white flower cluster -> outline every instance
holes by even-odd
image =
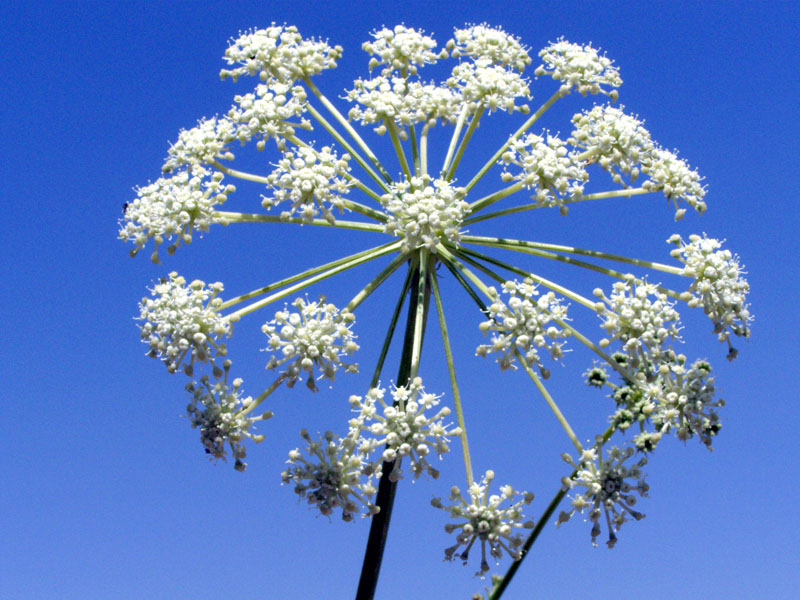
[[[400,129],[401,140],[406,138],[405,128],[418,123],[434,122],[439,119],[452,123],[457,120],[461,104],[461,96],[448,87],[426,84],[397,77],[380,76],[369,80],[356,79],[354,83],[354,89],[347,92],[346,98],[361,105],[352,107],[348,117],[365,125],[377,124],[376,132],[382,135],[386,132],[385,120],[393,120]]]
[[[679,328],[680,316],[665,294],[659,292],[657,286],[646,282],[635,282],[632,278],[625,281],[614,282],[610,298],[600,288],[594,289],[594,295],[603,301],[595,303],[595,308],[609,337],[600,341],[600,346],[605,347],[615,340],[619,340],[622,344],[624,352],[630,357],[632,366],[647,365],[649,361],[659,359],[668,340],[676,340],[679,336]]]
[[[302,87],[273,82],[269,84],[259,84],[254,93],[234,96],[236,105],[230,109],[228,116],[236,125],[236,139],[243,144],[260,135],[257,145],[258,150],[263,150],[268,139],[275,139],[279,147],[283,147],[285,143],[284,138],[295,135],[295,128],[310,129],[312,125],[305,119],[301,119],[299,123],[290,123],[289,119],[302,117],[306,109],[306,94]]]
[[[685,364],[686,358],[681,354],[660,366],[655,383],[645,387],[645,397],[657,403],[658,408],[652,419],[658,433],[662,434],[674,429],[678,439],[685,441],[695,435],[711,450],[712,439],[722,428],[715,408],[724,406],[724,400],[715,398],[714,378],[710,376],[712,366],[706,361],[700,359],[687,368]]]
[[[476,112],[480,106],[488,109],[490,113],[500,110],[510,113],[517,111],[526,114],[530,111],[527,104],[517,105],[514,100],[521,97],[530,98],[530,92],[527,82],[518,72],[493,64],[487,60],[482,60],[475,62],[461,62],[452,69],[452,75],[445,83],[458,90],[469,107],[471,113]]]
[[[402,25],[397,25],[392,29],[384,28],[371,34],[375,40],[362,43],[362,49],[366,52],[375,56],[370,59],[369,66],[370,71],[377,66],[384,65],[381,75],[390,76],[394,70],[409,75],[416,75],[418,67],[434,63],[440,58],[446,57],[446,53],[435,53],[436,41],[422,32]]]
[[[568,142],[591,153],[591,159],[595,160],[612,175],[614,182],[620,185],[623,181],[622,175],[616,169],[629,176],[632,182],[639,176],[641,164],[651,164],[655,154],[656,147],[649,133],[638,119],[624,113],[621,109],[606,105],[594,107],[590,110],[575,115],[572,119],[575,128]]]
[[[675,234],[667,240],[678,247],[671,251],[671,255],[685,264],[682,274],[695,279],[688,290],[692,296],[689,302],[689,306],[702,306],[714,325],[714,330],[720,341],[726,341],[730,348],[729,359],[735,358],[737,352],[730,344],[730,333],[744,337],[749,337],[749,323],[752,319],[746,299],[750,286],[743,276],[745,272],[740,265],[738,257],[726,249],[721,249],[721,242],[716,239],[692,234],[686,244],[679,235]]]
[[[454,503],[446,507],[439,498],[433,498],[432,506],[447,510],[452,518],[463,522],[445,525],[446,533],[457,532],[457,543],[445,550],[445,560],[453,560],[459,557],[466,564],[471,550],[476,541],[480,542],[482,558],[480,570],[475,574],[482,577],[489,569],[486,548],[488,542],[491,556],[497,560],[502,557],[503,551],[516,560],[521,559],[521,547],[525,541],[520,530],[532,529],[535,524],[531,521],[524,521],[523,505],[528,505],[533,499],[533,494],[529,492],[517,492],[509,485],[501,486],[499,495],[489,495],[489,486],[494,477],[494,471],[488,470],[481,482],[472,484],[468,489],[468,498],[464,497],[458,487],[451,488],[450,500]],[[519,499],[508,507],[501,507],[504,501],[513,501],[515,496]],[[462,545],[464,551],[456,553]]]
[[[358,436],[352,432],[346,437],[336,440],[333,432],[327,431],[320,441],[313,441],[306,430],[302,430],[301,435],[307,443],[307,454],[311,460],[305,459],[299,449],[290,450],[288,463],[293,466],[282,472],[281,477],[284,484],[295,483],[294,491],[302,498],[306,498],[309,505],[314,505],[324,515],[329,516],[337,508],[341,508],[343,521],[351,521],[355,515],[362,514],[360,505],[366,508],[368,515],[376,514],[380,509],[369,500],[377,491],[370,478],[362,481],[363,472],[366,465],[363,457],[357,450]]]
[[[449,182],[442,179],[431,180],[430,175],[421,177],[412,177],[409,181],[397,182],[390,187],[391,192],[381,197],[381,204],[390,214],[384,229],[386,233],[404,238],[401,249],[404,254],[422,246],[434,252],[439,241],[456,244],[460,241],[460,226],[469,208],[469,204],[462,200],[464,193],[462,189],[451,186]]]
[[[380,457],[367,468],[364,474],[381,476],[383,462],[394,463],[389,479],[394,482],[402,477],[401,461],[406,457],[410,460],[412,472],[416,478],[427,472],[433,479],[438,478],[439,473],[425,458],[434,450],[440,458],[449,450],[446,438],[461,435],[461,428],[448,428],[442,420],[452,412],[445,406],[432,416],[426,416],[425,411],[439,405],[439,397],[424,391],[421,378],[417,377],[409,386],[397,387],[390,392],[394,402],[388,405],[384,402],[385,388],[371,388],[365,397],[351,396],[349,402],[359,416],[351,421],[351,427],[366,428],[374,437],[365,439],[359,449],[366,457],[378,447],[386,445]],[[380,405],[383,415],[378,413]]]
[[[152,260],[158,263],[158,246],[166,240],[177,239],[167,249],[171,255],[180,243],[191,243],[193,230],[207,232],[210,225],[216,223],[215,206],[226,201],[229,194],[236,190],[233,185],[222,185],[223,173],[209,171],[198,166],[189,171],[182,171],[137,189],[137,198],[125,206],[125,214],[120,223],[119,239],[134,242],[136,247],[130,251],[132,256],[138,253],[151,238],[155,244]]]
[[[347,372],[357,372],[357,364],[342,362],[342,356],[351,355],[359,348],[354,340],[355,336],[350,328],[355,318],[353,314],[347,311],[340,311],[332,304],[326,302],[322,295],[317,302],[310,302],[299,297],[292,303],[298,312],[289,312],[288,306],[275,314],[275,319],[263,325],[261,330],[269,337],[267,350],[279,354],[280,358],[273,356],[267,364],[267,368],[273,369],[286,365],[283,374],[288,386],[292,387],[304,371],[308,375],[306,386],[313,391],[318,390],[313,376],[316,368],[320,371],[319,378],[334,380],[336,371],[341,367]]]
[[[233,155],[227,151],[227,145],[236,138],[236,129],[234,124],[230,119],[223,117],[213,117],[200,120],[194,128],[180,131],[177,142],[172,144],[168,152],[168,157],[162,169],[163,172],[168,173],[182,166],[194,166],[211,164],[218,158],[233,160]]]
[[[539,349],[547,349],[553,359],[559,359],[563,354],[563,339],[569,336],[569,332],[556,326],[554,320],[567,320],[567,307],[563,305],[552,291],[540,295],[535,284],[529,278],[521,281],[508,281],[503,284],[503,292],[509,295],[508,301],[504,302],[494,288],[489,288],[489,292],[493,295],[493,302],[488,308],[488,321],[481,323],[480,328],[483,333],[492,332],[491,343],[479,346],[476,350],[476,354],[484,357],[493,352],[497,352],[497,361],[501,370],[515,369],[516,351],[522,352],[526,362],[529,366],[537,365],[540,371],[546,379],[550,372],[542,366]]]
[[[633,492],[643,497],[647,497],[649,488],[641,469],[647,462],[645,456],[628,468],[624,463],[634,455],[634,449],[629,447],[625,451],[613,446],[608,452],[608,457],[603,459],[602,450],[591,449],[584,452],[577,464],[569,455],[563,455],[564,460],[578,471],[573,478],[564,478],[563,483],[566,488],[584,487],[586,491],[571,498],[572,509],[568,512],[562,511],[556,522],[557,526],[567,521],[577,512],[583,513],[588,508],[589,518],[592,523],[591,535],[594,546],[601,531],[600,519],[604,516],[609,529],[608,547],[612,548],[617,540],[616,532],[630,516],[639,521],[644,515],[634,510],[637,499]]]
[[[338,208],[340,212],[344,210],[343,195],[347,194],[349,187],[346,178],[350,170],[348,163],[350,156],[345,153],[340,159],[331,148],[327,146],[318,151],[311,147],[300,147],[295,151],[285,151],[275,170],[267,177],[268,183],[274,189],[272,197],[262,196],[262,206],[267,209],[283,202],[291,203],[291,207],[281,213],[281,218],[288,218],[298,213],[303,220],[311,222],[321,212],[328,223],[334,224],[335,219],[330,207]]]
[[[521,72],[530,64],[531,60],[525,47],[521,44],[520,39],[507,33],[498,27],[492,27],[485,23],[478,25],[472,25],[462,29],[455,29],[454,38],[447,42],[447,47],[452,57],[457,58],[464,56],[471,57],[475,60],[488,60],[495,64],[509,66]]]
[[[194,382],[187,385],[186,389],[193,398],[187,406],[187,411],[192,427],[200,429],[202,443],[206,453],[215,459],[225,459],[226,452],[225,445],[229,446],[235,462],[233,467],[238,471],[245,471],[246,463],[242,461],[246,456],[246,449],[243,443],[246,438],[256,442],[263,441],[264,436],[252,434],[250,428],[254,422],[270,418],[273,413],[267,412],[257,417],[248,417],[245,411],[253,401],[252,397],[241,398],[242,378],[233,379],[232,386],[227,385],[227,371],[231,362],[226,360],[226,380],[218,380],[212,386],[206,374],[201,379],[201,386]]]
[[[662,190],[667,198],[675,203],[676,207],[675,220],[679,220],[684,216],[686,209],[678,208],[677,201],[682,200],[702,214],[706,209],[706,204],[703,199],[707,191],[701,183],[701,177],[697,171],[690,168],[686,162],[680,159],[672,152],[660,148],[656,152],[651,163],[642,165],[642,172],[648,175],[650,179],[642,184],[642,187],[652,192]]]
[[[580,198],[583,193],[584,184],[589,178],[582,162],[575,161],[568,151],[565,142],[547,133],[546,137],[530,134],[512,142],[500,159],[506,164],[513,164],[523,169],[519,174],[513,175],[507,171],[503,173],[503,180],[507,182],[514,179],[521,182],[526,189],[536,189],[533,196],[541,206],[560,206],[562,214],[566,214],[568,207],[562,203],[564,199]]]
[[[287,83],[320,73],[324,69],[335,68],[337,60],[341,57],[342,50],[340,46],[332,47],[321,41],[303,39],[295,26],[280,26],[273,23],[269,28],[248,31],[231,42],[225,53],[224,59],[228,65],[242,65],[232,69],[223,69],[220,74],[222,79],[230,76],[235,81],[242,75],[254,75],[258,73],[262,81],[273,79]]]
[[[562,93],[567,93],[574,88],[583,95],[592,94],[606,94],[615,102],[618,96],[617,90],[609,91],[602,86],[618,88],[622,83],[619,73],[611,60],[604,56],[600,56],[598,50],[589,45],[582,46],[578,44],[573,44],[561,38],[556,42],[551,44],[540,51],[539,55],[544,64],[538,67],[535,72],[536,76],[550,75],[554,80],[562,82]]]
[[[210,363],[214,366],[215,376],[221,376],[221,371],[214,363],[213,355],[223,356],[227,353],[225,345],[214,340],[219,337],[232,335],[232,327],[229,321],[218,313],[222,300],[217,296],[223,289],[222,283],[216,282],[207,287],[204,282],[196,280],[187,285],[184,278],[173,271],[167,278],[162,278],[151,291],[151,298],[143,298],[140,304],[140,315],[138,319],[144,321],[140,328],[142,340],[150,346],[149,356],[162,359],[170,372],[175,372],[188,357],[189,363],[184,365],[185,372],[191,376],[195,362]]]

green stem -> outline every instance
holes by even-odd
[[[239,303],[264,294],[287,285],[332,268],[366,256],[394,245],[397,242],[392,242],[357,253],[313,268],[285,279],[275,282],[269,285],[225,301],[218,309],[221,310]]]
[[[650,193],[642,188],[630,188],[624,190],[612,191],[594,194],[588,194],[578,198],[567,198],[561,199],[561,204],[566,205],[591,200],[603,199],[615,197],[627,197]],[[464,222],[467,224],[526,211],[550,207],[550,205],[542,204],[537,202],[509,208],[475,217]]]
[[[348,303],[344,310],[352,312],[391,275],[394,271],[398,269],[400,265],[408,260],[407,255],[399,255],[371,281]]]
[[[515,354],[525,370],[536,386],[558,421],[577,450],[580,455],[584,450],[576,435],[556,403],[543,384],[540,379],[527,363],[518,349],[515,349]]]
[[[419,144],[416,135],[416,130],[414,125],[407,126],[409,140],[410,142],[414,167],[415,175],[419,176],[422,174],[421,167],[419,149]]]
[[[387,127],[395,152],[400,163],[401,168],[407,179],[411,179],[412,176],[399,136],[398,128],[392,119],[385,118],[383,124]]]
[[[321,92],[314,84],[307,75],[303,80],[312,92],[351,136],[357,144],[364,152],[368,158],[378,170],[387,183],[392,183],[392,179],[378,160],[372,151],[349,122]]]
[[[477,112],[473,116],[470,122],[470,124],[464,136],[460,141],[458,149],[445,177],[446,181],[451,181],[459,164],[465,150],[485,110],[485,106],[481,105]]]
[[[478,172],[466,186],[466,191],[469,192],[480,180],[497,161],[511,144],[517,139],[529,128],[554,104],[556,100],[562,96],[561,92],[557,91],[506,141]]]
[[[523,187],[522,182],[518,182],[506,188],[484,197],[470,204],[468,214],[472,214],[518,191]],[[464,225],[477,221],[474,218],[464,220]]]
[[[451,347],[442,303],[436,274],[433,272],[431,278],[431,286],[436,305],[440,328],[441,331],[452,391],[453,391],[454,403],[458,425],[461,431],[460,436],[465,468],[467,481],[469,486],[473,485],[474,477],[471,462],[462,404],[456,377]]]
[[[252,182],[268,185],[268,179],[265,177],[244,172],[232,169],[220,163],[216,160],[213,160],[211,164],[220,171],[225,174],[233,177]]]
[[[332,223],[324,219],[318,219],[308,220],[292,217],[288,218],[284,218],[278,215],[267,215],[256,213],[243,213],[220,211],[213,212],[213,218],[225,225],[233,223],[258,223],[262,222],[273,223],[290,223],[304,225],[310,225],[328,227],[334,227],[365,231],[383,232],[385,228],[381,225],[354,221],[337,220]]]
[[[441,171],[441,177],[444,177],[449,168],[451,160],[455,151],[456,145],[468,113],[468,107],[466,103],[462,108],[462,109],[456,122],[454,130],[451,138],[446,156]]]
[[[541,533],[545,525],[551,520],[552,516],[567,493],[567,491],[562,486],[550,502],[534,528],[528,537],[521,550],[521,556],[519,560],[513,562],[506,573],[500,581],[494,588],[489,596],[488,600],[499,600],[506,589],[529,552]],[[602,438],[603,444],[613,433],[615,429],[613,426],[607,429]],[[570,476],[572,479],[577,473],[577,469]]]
[[[320,281],[339,273],[399,249],[401,242],[397,241],[371,253],[325,271],[298,283],[270,296],[240,309],[228,315],[228,319],[232,322],[238,321],[241,317],[251,313],[273,302]]]

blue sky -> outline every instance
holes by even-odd
[[[341,430],[348,416],[347,395],[364,391],[401,279],[393,278],[357,314],[362,372],[314,395],[299,387],[269,398],[276,418],[260,427],[268,440],[250,450],[246,474],[207,460],[184,415],[184,381],[145,356],[133,316],[148,285],[171,270],[207,281],[222,280],[233,295],[383,241],[375,234],[273,224],[219,228],[155,266],[143,254],[132,260],[116,237],[123,204],[135,197],[132,188],[157,178],[170,141],[200,118],[226,111],[234,94],[249,91],[250,82],[219,82],[220,59],[230,37],[245,29],[286,22],[346,49],[338,68],[315,79],[328,97],[339,98],[355,77],[366,77],[367,55],[359,49],[372,30],[402,22],[448,40],[454,26],[485,21],[521,37],[533,52],[559,37],[600,46],[621,70],[620,104],[644,119],[654,138],[683,156],[706,177],[708,212],[676,224],[662,195],[576,206],[566,218],[540,210],[470,230],[594,248],[668,262],[668,235],[698,233],[724,239],[746,266],[755,321],[738,359],[730,364],[702,314],[686,313],[686,354],[711,360],[724,399],[723,430],[710,454],[697,441],[664,443],[648,466],[650,497],[639,505],[648,518],[623,526],[616,549],[590,546],[589,525],[575,519],[558,530],[548,525],[505,598],[635,597],[668,598],[791,598],[800,584],[800,553],[797,549],[797,451],[798,259],[798,53],[795,39],[800,11],[790,2],[537,3],[515,2],[333,4],[299,1],[214,3],[2,3],[0,22],[4,51],[0,121],[7,140],[2,152],[2,306],[10,336],[2,351],[4,443],[0,497],[0,598],[349,598],[354,592],[369,524],[319,518],[278,482],[287,451],[301,444],[297,431]],[[500,373],[492,360],[473,357],[480,317],[450,280],[443,283],[477,472],[492,468],[502,481],[536,492],[530,516],[541,514],[565,471],[559,457],[570,445],[522,373]],[[401,481],[377,598],[467,598],[482,586],[469,567],[441,562],[442,549],[451,542],[429,501],[464,476],[457,452],[451,453],[439,481]],[[591,358],[575,351],[547,384],[583,438],[603,430],[606,404],[579,381]],[[269,384],[260,325],[273,314],[268,310],[238,324],[230,345],[238,372],[253,393]],[[476,168],[521,121],[497,115],[483,123],[464,162],[465,173]],[[371,265],[309,290],[343,306],[377,271]],[[450,395],[438,337],[432,333],[422,362],[426,388]],[[594,103],[573,94],[543,119],[543,127],[567,135],[570,115]],[[230,209],[259,211],[258,193],[243,187]],[[549,263],[542,266],[589,293],[594,284]],[[552,83],[541,79],[533,84],[533,107],[551,95]],[[386,151],[388,141],[365,131],[367,142]],[[276,161],[274,154],[252,156],[252,165]],[[396,352],[382,382],[388,386],[396,369]]]

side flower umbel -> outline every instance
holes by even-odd
[[[739,259],[728,250],[721,250],[721,241],[704,236],[691,235],[689,244],[685,243],[679,235],[675,234],[667,241],[677,246],[670,254],[685,264],[682,274],[695,279],[689,289],[691,296],[688,302],[690,306],[702,306],[714,325],[714,330],[719,340],[727,342],[730,350],[728,355],[729,361],[736,357],[737,352],[730,342],[730,334],[745,337],[750,336],[749,323],[752,319],[746,299],[750,286],[743,276],[745,272],[739,264]]]
[[[371,502],[370,497],[375,494],[376,490],[369,477],[364,477],[365,460],[357,448],[359,440],[357,430],[336,441],[333,432],[327,431],[320,441],[313,441],[305,429],[299,433],[307,443],[307,454],[311,460],[307,460],[298,449],[290,450],[288,463],[291,467],[281,473],[283,484],[295,483],[294,491],[302,498],[307,498],[308,504],[315,505],[323,515],[328,516],[337,508],[341,508],[343,520],[350,521],[361,512],[360,505],[366,508],[369,515],[377,513],[379,509]]]
[[[542,364],[538,349],[542,348],[549,351],[553,359],[559,359],[563,354],[564,342],[560,341],[570,335],[567,331],[556,326],[553,319],[566,320],[567,307],[561,304],[553,292],[548,292],[540,296],[532,280],[526,279],[521,282],[516,281],[508,281],[503,284],[503,292],[510,296],[506,304],[494,288],[489,288],[489,292],[493,294],[494,300],[488,309],[489,320],[480,324],[480,329],[485,333],[492,331],[491,344],[478,346],[476,354],[484,357],[493,352],[498,352],[497,360],[502,370],[515,369],[516,351],[522,352],[529,366],[536,365],[546,379],[550,373]]]
[[[195,361],[213,364],[215,377],[222,377],[222,371],[214,362],[213,355],[225,356],[227,352],[225,344],[215,342],[216,337],[232,335],[232,327],[229,321],[218,313],[222,300],[217,296],[223,289],[222,283],[216,282],[207,287],[204,282],[196,280],[187,285],[184,278],[173,271],[167,278],[162,278],[152,291],[152,298],[143,298],[140,304],[141,337],[150,347],[148,355],[154,358],[160,357],[170,372],[175,372],[188,357],[188,364],[184,364],[184,371],[191,376]]]
[[[359,449],[368,456],[376,447],[386,445],[379,459],[367,467],[366,473],[381,476],[383,462],[394,463],[389,479],[395,482],[402,477],[401,463],[405,456],[410,460],[412,472],[416,478],[426,472],[433,478],[438,478],[440,472],[427,462],[426,458],[433,449],[441,458],[449,449],[446,438],[461,435],[460,427],[450,429],[442,421],[452,411],[447,407],[441,408],[434,416],[428,417],[423,413],[439,404],[439,397],[424,391],[421,378],[416,377],[410,386],[397,387],[390,392],[394,402],[389,406],[383,400],[386,390],[382,388],[372,388],[365,397],[351,396],[349,400],[352,407],[360,415],[350,424],[365,428],[376,437],[364,440]],[[378,414],[378,404],[383,408],[383,415]]]
[[[269,419],[274,415],[269,411],[255,417],[248,417],[248,408],[259,402],[251,397],[241,398],[242,378],[234,379],[230,387],[227,382],[230,361],[226,360],[224,364],[225,378],[211,384],[207,375],[202,376],[199,386],[195,381],[187,385],[186,389],[193,398],[187,406],[187,411],[192,427],[200,429],[202,443],[207,454],[216,459],[225,459],[225,444],[227,443],[235,460],[234,468],[238,471],[245,471],[246,464],[243,460],[247,454],[243,443],[246,437],[255,442],[262,442],[265,436],[252,434],[249,429],[254,422]]]
[[[445,560],[454,560],[459,557],[466,565],[470,551],[477,540],[481,541],[481,568],[475,575],[482,576],[490,569],[485,551],[488,542],[491,556],[497,560],[501,557],[504,551],[515,560],[519,560],[524,539],[521,530],[533,529],[534,525],[533,521],[523,521],[522,506],[530,504],[534,496],[529,492],[516,492],[509,484],[500,488],[501,495],[489,495],[489,486],[494,477],[494,471],[488,470],[480,484],[474,483],[468,488],[468,500],[463,496],[459,488],[455,486],[451,489],[450,499],[454,503],[446,507],[439,498],[434,498],[431,503],[434,507],[447,510],[453,518],[464,522],[445,525],[445,532],[450,533],[458,531],[456,544],[445,550]],[[502,508],[502,502],[512,500],[515,496],[519,499],[508,507]],[[457,553],[461,546],[465,546],[463,550]]]
[[[586,491],[572,498],[572,508],[569,512],[561,511],[556,524],[559,525],[567,521],[576,513],[589,509],[589,518],[593,524],[591,531],[592,542],[596,547],[596,539],[601,531],[600,519],[604,516],[609,532],[608,547],[612,549],[617,540],[615,533],[630,516],[637,520],[642,519],[645,515],[632,509],[638,499],[632,492],[638,492],[639,496],[647,496],[649,488],[641,469],[648,461],[644,456],[630,468],[624,465],[625,461],[632,457],[635,451],[630,446],[625,451],[613,446],[608,452],[608,458],[602,459],[602,449],[591,449],[584,452],[577,464],[568,454],[563,455],[564,460],[578,471],[573,478],[564,478],[562,482],[567,490],[580,486],[585,487]]]
[[[333,304],[325,303],[325,299],[322,295],[317,302],[308,302],[307,298],[297,298],[292,304],[299,312],[289,312],[288,308],[275,314],[275,319],[263,325],[262,330],[269,338],[267,350],[282,354],[281,359],[274,356],[267,363],[267,368],[273,369],[286,365],[283,374],[289,387],[293,386],[303,372],[308,374],[306,385],[313,391],[317,390],[314,375],[315,368],[322,372],[319,377],[334,380],[336,371],[341,367],[347,372],[357,372],[358,366],[354,363],[346,363],[341,360],[344,355],[352,355],[359,347],[354,340],[355,336],[350,328],[355,319],[354,315],[347,311],[339,311]]]

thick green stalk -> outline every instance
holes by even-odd
[[[359,583],[355,600],[372,600],[375,594],[392,512],[397,483],[389,479],[394,463],[384,463],[375,504],[381,510],[372,517]],[[412,261],[410,267],[413,271],[410,288],[410,299],[403,346],[397,380],[397,386],[410,384],[414,347],[421,344],[424,333],[424,323],[427,317],[429,297],[429,292],[423,291],[429,288],[422,279],[421,274],[423,270],[421,262]],[[423,323],[416,324],[421,319]]]

